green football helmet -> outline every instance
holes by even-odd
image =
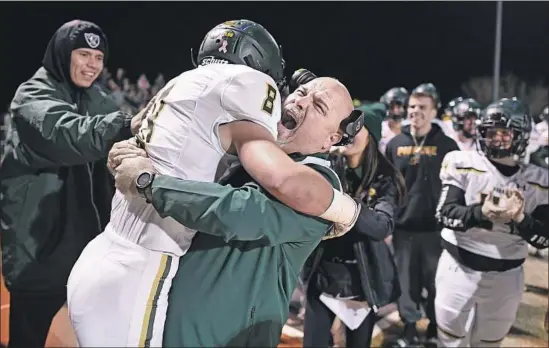
[[[482,106],[476,100],[472,98],[464,99],[459,101],[451,108],[449,112],[454,130],[463,132],[466,137],[470,138],[474,135],[464,128],[464,123],[467,118],[472,119],[475,123],[477,122],[482,110]],[[474,126],[476,127],[476,123]]]
[[[280,90],[285,87],[286,83],[284,75],[285,62],[282,56],[281,48],[270,33],[261,25],[249,20],[243,19],[228,21],[218,25],[208,32],[203,40],[198,52],[197,59],[199,65],[204,65],[212,63],[223,63],[240,64],[245,65],[262,72],[272,77],[277,84]]]
[[[532,118],[530,114],[528,105],[515,97],[513,98],[504,98],[487,106],[481,113],[480,121],[478,127],[478,135],[479,148],[490,158],[517,157],[523,157],[529,142],[529,137],[532,130]],[[495,130],[509,130],[511,134],[511,146],[508,148],[502,148],[501,141],[491,141]]]
[[[408,100],[409,94],[407,90],[403,87],[395,87],[390,89],[380,98],[380,102],[384,104],[387,108],[387,112],[386,116],[396,120],[404,118],[406,115],[406,110],[405,108]],[[395,109],[399,110],[399,112],[394,112]]]

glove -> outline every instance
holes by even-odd
[[[496,191],[491,192],[485,200],[481,209],[483,214],[490,220],[495,223],[505,224],[515,220],[521,216],[523,216],[524,210],[524,198],[520,191],[516,189],[505,189],[501,195]]]
[[[356,211],[355,216],[352,222],[348,224],[336,223],[334,223],[332,228],[328,231],[322,239],[323,240],[325,240],[340,237],[344,235],[350,230],[353,228],[357,220],[360,213],[361,208],[361,204],[357,204],[356,207]]]

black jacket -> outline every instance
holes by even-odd
[[[357,296],[361,300],[367,301],[374,311],[381,307],[394,301],[400,296],[400,289],[392,255],[384,239],[392,233],[394,226],[394,221],[393,217],[396,210],[398,197],[396,185],[391,178],[380,176],[370,188],[369,195],[365,196],[361,203],[362,207],[358,220],[353,229],[345,235],[341,237],[321,242],[310,257],[304,268],[303,278],[319,292],[325,292],[335,296]],[[343,180],[343,175],[340,170],[336,170]]]
[[[76,88],[67,80],[74,33],[79,27],[78,21],[71,25],[65,25],[56,32],[45,54],[44,64],[33,77],[19,86],[10,106],[13,126],[9,149],[3,158],[0,176],[0,216],[2,227],[2,270],[7,289],[12,292],[32,291],[65,294],[67,279],[74,263],[87,243],[103,230],[109,220],[110,208],[114,187],[111,176],[106,167],[106,158],[112,143],[131,137],[129,116],[117,111],[117,107],[100,89],[93,85],[86,89]]]
[[[407,204],[399,210],[396,220],[396,228],[411,231],[438,231],[435,215],[436,208],[442,187],[439,175],[443,159],[447,153],[459,149],[455,141],[445,135],[438,125],[432,123],[432,130],[427,134],[423,147],[415,147],[409,126],[402,127],[402,133],[391,140],[388,144],[386,150],[386,156],[400,171],[405,179],[406,187],[408,194]],[[417,158],[413,153],[420,149]],[[417,139],[419,145],[423,139]]]

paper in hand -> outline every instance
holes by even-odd
[[[322,293],[319,298],[335,315],[341,319],[341,320],[349,329],[354,330],[360,326],[371,310],[367,302],[361,301],[356,301],[351,298],[340,298],[334,297],[325,293]]]

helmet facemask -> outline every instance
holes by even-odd
[[[524,156],[526,148],[528,145],[529,134],[511,127],[507,127],[500,125],[491,125],[481,124],[478,129],[478,139],[479,147],[489,159],[495,159],[512,158],[517,161]]]

